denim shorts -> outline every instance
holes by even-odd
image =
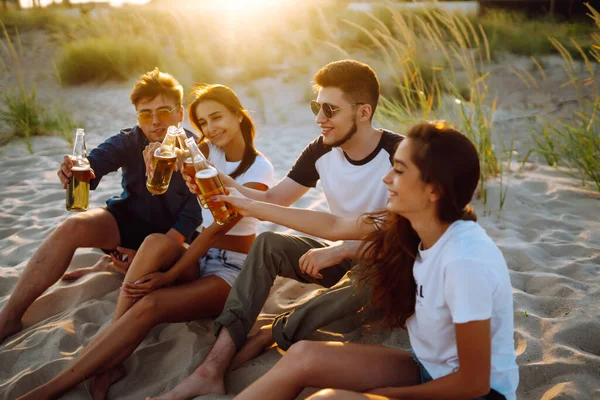
[[[198,262],[200,277],[205,277],[215,275],[226,281],[231,286],[232,286],[240,272],[247,255],[247,254],[220,249],[211,248]]]
[[[411,352],[410,353],[412,358],[419,368],[420,372],[420,376],[421,384],[434,380],[429,373],[423,365],[418,359],[416,355],[412,349],[407,351]],[[506,400],[506,398],[501,394],[492,389],[488,395],[473,400],[489,400],[493,399],[502,400],[500,399]]]

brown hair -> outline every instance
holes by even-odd
[[[340,60],[342,61],[331,62],[319,70],[313,77],[315,91],[320,88],[329,87],[335,87],[344,92],[346,99],[352,103],[360,103],[369,104],[372,109],[371,120],[376,110],[380,92],[380,85],[377,76],[371,67],[366,64],[352,60]]]
[[[248,112],[243,108],[239,99],[233,90],[227,86],[215,84],[211,85],[207,84],[202,84],[193,88],[191,95],[195,98],[190,104],[188,109],[190,122],[202,135],[201,140],[205,139],[198,119],[196,115],[196,108],[199,103],[208,100],[212,100],[221,104],[235,114],[238,113],[242,115],[242,119],[240,126],[245,145],[245,148],[242,160],[239,165],[230,175],[234,179],[246,171],[254,162],[259,153],[254,146],[255,128],[253,121]]]
[[[376,225],[378,229],[366,237],[363,243],[365,258],[361,270],[361,280],[372,285],[372,302],[384,312],[386,322],[394,326],[404,326],[407,319],[414,313],[416,286],[413,274],[413,265],[418,253],[420,239],[408,220],[402,216],[385,211],[365,215],[365,221]],[[409,129],[405,137],[415,145],[411,160],[420,171],[420,179],[435,186],[441,195],[437,203],[437,216],[441,222],[452,223],[458,220],[469,220],[476,221],[477,217],[469,203],[477,187],[480,176],[480,164],[476,148],[466,136],[441,122],[429,122],[416,125]]]
[[[140,100],[146,98],[151,100],[160,95],[163,95],[171,99],[179,106],[182,104],[183,96],[183,89],[179,82],[171,75],[166,73],[160,72],[158,68],[155,69],[142,75],[138,81],[134,85],[130,95],[130,99],[133,105],[137,105]]]

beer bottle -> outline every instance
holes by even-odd
[[[66,209],[72,212],[87,211],[89,206],[89,197],[91,173],[91,169],[89,161],[86,154],[85,139],[85,134],[83,129],[77,129],[72,156],[73,156],[73,166],[71,169],[72,175],[67,186],[66,197]]]
[[[182,171],[185,174],[195,181],[195,176],[197,171],[204,169],[206,169],[209,165],[206,159],[202,153],[199,149],[193,138],[186,138],[184,142],[186,147],[190,153],[190,157],[187,157],[184,162],[184,167]],[[207,203],[203,195],[199,193],[198,198],[200,203],[202,207],[207,209],[209,208]]]
[[[233,207],[229,204],[222,201],[217,202],[209,200],[213,196],[227,194],[226,189],[218,175],[218,171],[212,166],[208,162],[198,148],[193,139],[187,139],[186,143],[192,154],[192,162],[196,171],[195,176],[196,183],[211,212],[216,223],[220,225],[224,225],[238,216]]]
[[[154,172],[152,178],[148,177],[146,184],[148,191],[156,195],[164,194],[168,189],[171,177],[174,170],[177,156],[175,151],[178,143],[178,128],[175,126],[169,126],[167,133],[160,147],[154,152],[153,167]]]

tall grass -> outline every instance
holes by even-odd
[[[581,76],[580,68],[564,44],[555,38],[551,38],[552,43],[563,58],[563,65],[569,80],[562,86],[572,86],[576,94],[578,103],[578,110],[569,118],[554,120],[544,120],[540,129],[533,131],[533,138],[537,146],[528,153],[524,161],[526,161],[531,153],[540,154],[545,160],[547,164],[579,179],[584,184],[588,181],[592,182],[596,190],[600,192],[600,123],[598,119],[600,111],[600,92],[598,86],[598,64],[600,60],[600,13],[588,5],[591,19],[596,23],[597,30],[589,36],[593,44],[592,48],[586,52],[575,40],[570,40],[570,45],[578,50],[584,65],[586,76]]]
[[[61,82],[70,85],[83,83],[92,81],[99,82],[110,80],[124,80],[157,67],[163,69],[165,65],[161,52],[155,46],[144,38],[130,38],[123,43],[116,45],[117,38],[103,37],[105,38],[89,38],[76,41],[65,46],[56,65]]]
[[[32,151],[31,137],[39,135],[58,135],[68,140],[70,139],[70,134],[76,125],[70,113],[57,106],[50,110],[39,102],[34,84],[28,87],[24,77],[21,62],[23,50],[17,30],[15,34],[15,42],[11,39],[6,28],[0,23],[4,36],[0,43],[1,54],[0,64],[6,71],[16,74],[16,85],[3,92],[0,98],[0,121],[4,126],[0,133],[0,146],[16,139],[24,140],[29,151]]]
[[[490,52],[486,36],[481,27],[473,24],[467,17],[442,10],[428,9],[414,13],[403,12],[390,5],[389,9],[393,22],[392,29],[386,29],[382,22],[380,30],[369,30],[351,21],[345,22],[371,39],[374,59],[382,59],[391,85],[387,87],[378,109],[377,118],[386,125],[395,128],[403,127],[423,120],[442,119],[461,130],[473,141],[479,153],[482,173],[479,189],[484,205],[487,206],[487,180],[503,173],[502,156],[510,153],[497,148],[503,142],[494,136],[493,123],[496,101],[489,98],[486,81],[489,75],[484,71],[484,64],[490,60]],[[503,185],[500,196],[505,200],[507,187]]]

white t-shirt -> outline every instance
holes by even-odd
[[[254,163],[243,173],[234,180],[242,185],[249,182],[255,182],[264,184],[271,188],[274,178],[274,168],[267,158],[260,154],[258,154],[255,159]],[[208,160],[220,171],[229,175],[238,167],[241,161],[235,162],[231,162],[227,161],[223,150],[219,147],[210,142],[207,142],[209,149],[209,155]],[[231,230],[227,231],[227,235],[239,236],[254,235],[257,231],[259,220],[253,217],[243,217]],[[214,218],[209,210],[202,208],[203,223],[197,230],[201,231],[203,227],[208,227],[214,222]]]
[[[420,250],[413,271],[417,286],[415,314],[406,321],[412,348],[419,360],[435,380],[458,370],[459,365],[454,324],[491,319],[492,349],[490,386],[510,400],[516,399],[516,391],[519,379],[513,335],[514,329],[512,288],[506,262],[501,252],[481,227],[473,221],[458,221],[453,223],[430,249]]]
[[[331,147],[324,144],[322,135],[309,144],[303,151],[288,174],[289,178],[306,187],[314,187],[320,178],[330,212],[343,217],[357,217],[364,213],[379,211],[385,209],[387,203],[388,191],[381,179],[390,171],[392,164],[391,160],[397,144],[403,137],[395,133],[383,130],[382,135],[377,147],[366,157],[359,161],[352,160],[338,147]]]

